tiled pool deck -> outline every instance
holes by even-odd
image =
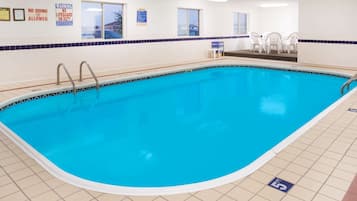
[[[106,194],[82,189],[66,183],[52,176],[26,154],[2,133],[0,133],[0,201],[54,201],[58,200],[73,201],[168,201],[217,201],[243,200],[256,201],[342,201],[357,201],[357,179],[353,182],[357,172],[357,113],[349,112],[348,108],[357,108],[357,93],[354,93],[341,104],[306,132],[297,140],[284,149],[265,165],[250,175],[240,180],[215,188],[191,193],[172,195],[138,197],[130,196]],[[59,87],[53,84],[44,84],[48,81],[7,86],[0,86],[0,102],[34,91],[50,89]],[[250,64],[297,67],[290,63],[272,62],[267,63],[263,61],[226,58],[225,59],[186,65],[186,67],[210,64]],[[287,193],[276,190],[267,185],[275,176],[295,184],[291,190]],[[139,71],[125,73],[111,72],[112,77],[100,72],[100,81],[131,75],[142,74],[144,71]],[[356,71],[336,69],[324,69],[330,71],[351,74],[355,75]],[[177,68],[183,68],[180,66],[173,66],[157,69],[152,69],[145,72]],[[34,87],[27,87],[31,85],[39,85]],[[62,85],[69,86],[69,82]],[[85,82],[92,82],[90,79]],[[348,191],[349,195],[345,196]]]

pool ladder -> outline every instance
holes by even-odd
[[[350,88],[350,86],[352,82],[357,80],[357,74],[356,74],[353,76],[343,84],[340,90],[341,95],[345,94],[344,93],[345,88],[347,87],[348,91]]]
[[[99,83],[97,77],[93,71],[91,67],[86,61],[82,61],[80,64],[80,78],[79,80],[80,82],[83,81],[82,71],[84,63],[86,65],[92,76],[96,83],[96,88],[98,91],[99,87]]]
[[[74,94],[76,94],[77,90],[76,86],[69,72],[66,67],[63,63],[61,63],[57,65],[57,83],[55,84],[59,85],[60,83],[60,71],[61,67],[63,68],[70,81],[72,85],[72,89]],[[79,81],[82,82],[83,80],[83,66],[86,65],[90,72],[92,76],[96,83],[96,88],[98,91],[99,87],[99,83],[97,77],[93,71],[91,67],[86,61],[82,61],[80,64],[80,76]]]

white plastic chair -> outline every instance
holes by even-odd
[[[298,33],[297,32],[293,32],[295,33],[290,34],[287,39],[284,43],[284,50],[288,52],[290,54],[291,51],[296,52],[297,52],[298,37]]]
[[[282,48],[282,37],[280,33],[276,32],[271,32],[273,33],[268,34],[266,38],[265,44],[266,46],[266,50],[267,54],[270,54],[271,50],[273,49],[277,50],[278,54],[281,52]]]
[[[252,32],[250,36],[251,44],[251,50],[255,52],[257,48],[260,54],[261,52],[262,54],[263,49],[263,45],[264,47],[262,40],[261,35],[255,32]]]

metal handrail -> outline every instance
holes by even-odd
[[[63,68],[69,79],[72,85],[73,89],[73,93],[76,94],[77,90],[75,86],[75,84],[65,65],[63,63],[59,63],[61,64],[58,64],[57,69],[57,85],[61,84],[60,83],[60,67],[64,67]]]
[[[350,88],[350,86],[352,82],[357,80],[357,74],[356,74],[353,76],[345,82],[342,86],[340,90],[341,95],[345,94],[344,93],[345,88],[347,87],[348,91]]]
[[[86,61],[82,61],[80,64],[80,77],[79,81],[83,81],[83,77],[82,74],[83,76],[82,72],[83,66],[85,63],[90,72],[96,83],[96,88],[98,91],[99,87],[99,83],[97,77],[93,71],[91,67]]]

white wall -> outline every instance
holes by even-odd
[[[298,32],[299,28],[298,18],[299,6],[297,2],[291,2],[289,1],[287,6],[283,7],[260,7],[256,3],[255,17],[252,23],[255,24],[253,31],[259,33],[280,32],[283,36],[287,36],[294,32]]]
[[[357,17],[357,11],[356,13],[357,4],[356,0],[306,0],[299,0],[299,26],[300,38],[314,40],[333,40],[342,41],[344,40],[357,41],[357,26],[355,26]],[[304,63],[335,66],[350,67],[357,67],[357,45],[339,44],[299,43],[299,62]]]
[[[78,65],[82,60],[86,60],[91,64],[95,71],[104,71],[114,69],[121,69],[157,65],[163,65],[202,59],[208,56],[207,50],[210,46],[210,40],[195,41],[169,42],[159,43],[81,47],[11,51],[0,52],[0,59],[2,66],[0,77],[0,85],[23,81],[47,79],[55,79],[55,67],[60,62],[64,62],[73,76],[78,74]],[[229,4],[209,2],[206,0],[104,0],[107,2],[124,3],[126,16],[124,24],[124,39],[177,38],[177,8],[201,8],[201,36],[233,36],[233,12],[238,11],[250,12],[249,7],[243,4],[235,2]],[[0,22],[0,45],[38,44],[76,42],[81,42],[81,5],[79,0],[62,0],[61,3],[72,3],[74,8],[74,25],[67,27],[55,27],[55,4],[59,1],[53,0],[42,1],[34,0],[2,0],[0,5],[4,7],[19,8],[48,8],[48,22],[32,22],[28,21],[22,22]],[[246,47],[249,39],[230,39],[225,41],[225,50],[233,50]],[[145,26],[136,24],[136,12],[140,7],[148,10],[148,22]]]

